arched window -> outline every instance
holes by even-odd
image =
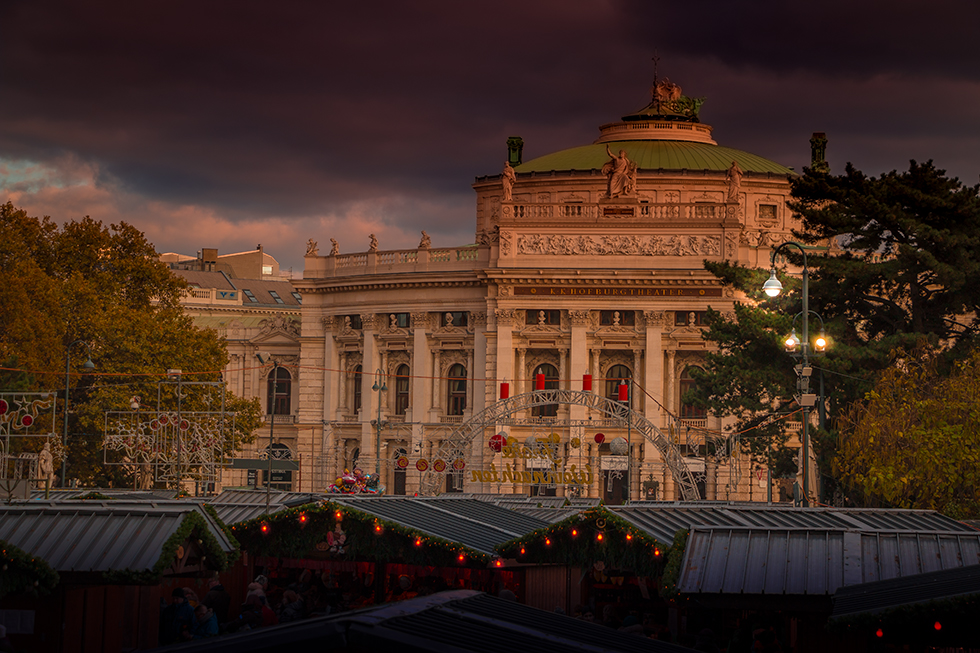
[[[448,392],[447,415],[463,415],[463,412],[466,407],[466,370],[462,364],[455,364],[449,369],[448,380]]]
[[[536,384],[537,374],[544,374],[544,390],[556,390],[559,386],[558,370],[553,365],[547,364],[542,364],[536,368],[534,383]],[[532,407],[531,417],[553,417],[557,415],[558,408],[558,404],[547,404],[545,405]]]
[[[619,395],[619,387],[621,383],[626,382],[628,387],[631,386],[630,381],[632,374],[630,369],[624,365],[619,364],[611,366],[607,372],[605,394],[606,398],[614,401],[618,401]],[[632,390],[629,390],[627,396],[631,398]]]
[[[402,364],[396,369],[395,388],[394,414],[398,415],[405,415],[409,406],[410,394],[410,369],[408,365]]]
[[[353,387],[353,396],[352,409],[355,414],[361,409],[362,403],[362,366],[359,365],[355,367],[351,376],[351,380]]]
[[[288,370],[282,367],[275,367],[270,372],[268,376],[267,399],[267,414],[272,415],[286,415],[290,414],[291,402],[291,375]]]
[[[679,386],[681,403],[681,418],[686,419],[702,419],[706,417],[706,409],[689,403],[683,400],[687,393],[697,388],[697,383],[690,373],[691,369],[699,369],[701,368],[688,367],[681,373]]]

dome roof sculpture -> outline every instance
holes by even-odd
[[[554,152],[523,163],[515,168],[516,173],[600,170],[609,159],[606,150],[607,146],[614,151],[625,150],[630,160],[637,163],[639,170],[694,170],[727,171],[735,160],[743,172],[783,175],[795,175],[791,169],[763,157],[739,150],[720,146],[711,138],[712,127],[700,122],[698,113],[704,98],[689,98],[681,94],[681,88],[665,78],[654,86],[651,102],[641,110],[625,116],[619,121],[602,125],[600,137],[592,144]]]

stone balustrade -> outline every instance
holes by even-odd
[[[305,260],[304,278],[326,278],[330,277],[398,273],[469,270],[486,266],[489,261],[489,247],[469,246],[465,247],[383,251],[325,256],[307,256]]]

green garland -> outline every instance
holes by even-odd
[[[680,593],[678,587],[683,558],[687,543],[690,531],[688,528],[677,532],[672,545],[662,579],[661,596],[666,599],[674,599],[679,597]]]
[[[492,557],[458,543],[449,541],[415,529],[403,526],[328,500],[294,507],[237,524],[231,527],[243,550],[253,555],[270,556],[280,558],[304,558],[317,551],[317,545],[327,540],[327,534],[333,531],[338,521],[346,536],[343,554],[335,554],[338,559],[387,562],[426,566],[485,568],[492,562]]]
[[[100,501],[113,500],[113,497],[100,493],[96,491],[92,491],[78,497],[77,500],[88,501]]]
[[[0,540],[0,598],[4,597],[9,594],[26,594],[33,597],[49,594],[59,584],[59,575],[47,562],[39,558],[31,556],[19,548],[3,540]]]
[[[228,556],[228,565],[234,562],[241,556],[240,545],[231,528],[220,519],[216,510],[211,504],[201,504],[204,509],[220,527],[222,531],[228,539],[235,550]]]
[[[657,577],[662,573],[668,548],[645,532],[600,505],[536,531],[497,546],[496,551],[503,557],[523,562],[577,566],[591,568],[596,561],[603,561],[609,569],[629,569],[638,575]]]
[[[852,615],[844,615],[828,620],[827,631],[845,633],[859,631],[872,632],[879,627],[893,635],[911,628],[920,629],[922,625],[929,626],[933,621],[974,620],[980,609],[980,594],[969,594],[892,607],[877,613],[860,613]]]
[[[220,543],[210,531],[207,521],[197,511],[191,511],[185,517],[177,529],[163,544],[160,557],[151,570],[116,570],[105,572],[102,577],[111,584],[136,584],[140,585],[153,584],[159,581],[165,571],[170,568],[176,557],[178,548],[187,541],[196,538],[202,547],[208,567],[217,571],[224,571],[230,566],[232,559],[221,547]]]

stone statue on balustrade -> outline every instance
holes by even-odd
[[[333,238],[330,238],[331,244],[331,248],[329,256],[337,256],[339,253],[339,245],[337,240]]]
[[[512,201],[513,195],[513,187],[516,182],[516,173],[509,161],[505,162],[501,178],[503,190],[502,201]]]
[[[311,238],[309,238],[307,245],[306,256],[318,256],[318,243]]]
[[[377,237],[373,233],[369,235],[370,242],[369,249],[370,252],[377,252],[379,246]]]
[[[431,237],[427,234],[425,230],[421,230],[422,237],[419,244],[418,249],[429,249],[431,245]]]

